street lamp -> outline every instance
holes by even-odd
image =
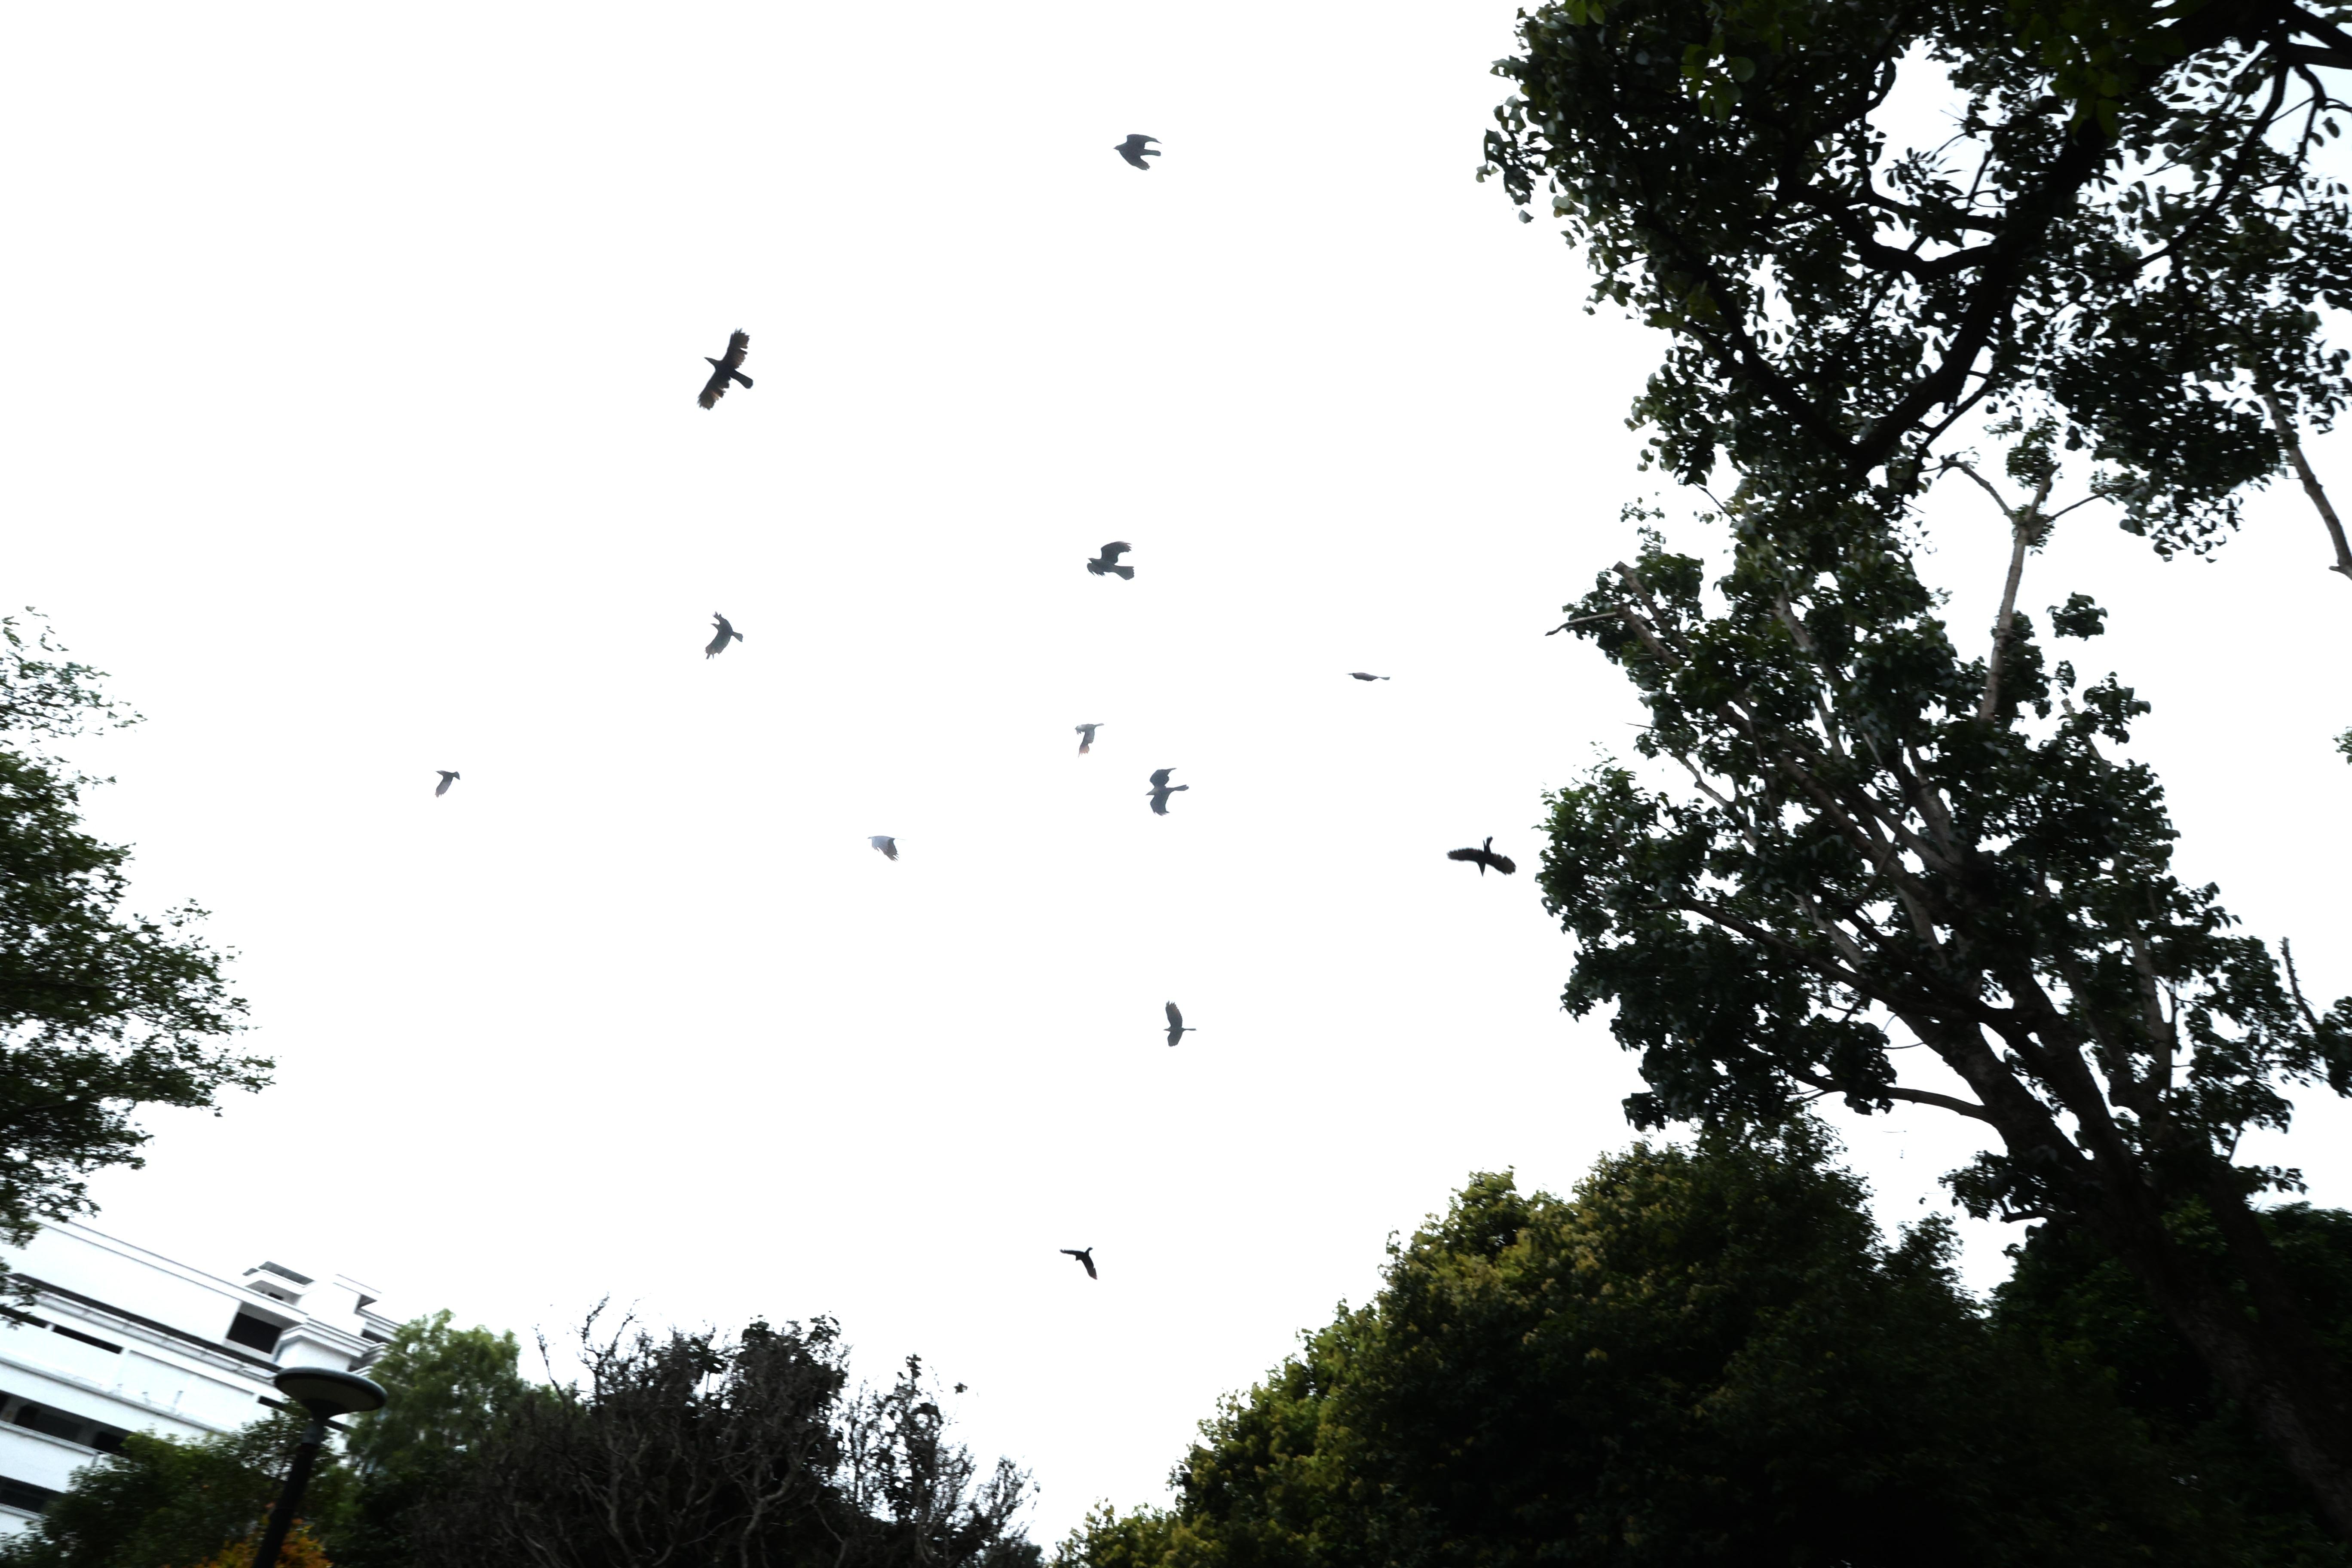
[[[310,1416],[254,1559],[254,1568],[275,1568],[331,1420],[335,1416],[373,1411],[386,1405],[386,1392],[373,1381],[352,1373],[320,1367],[292,1367],[280,1371],[273,1380],[279,1390],[308,1411]]]

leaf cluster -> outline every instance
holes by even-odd
[[[2158,784],[2143,765],[2109,755],[2147,705],[2111,677],[2084,688],[2069,666],[2048,667],[2024,616],[2011,628],[1990,708],[1987,661],[1956,650],[1906,555],[1857,508],[1821,528],[1748,540],[1711,599],[1700,562],[1651,541],[1569,612],[1637,687],[1651,715],[1639,749],[1688,771],[1690,794],[1660,793],[1612,763],[1553,796],[1542,888],[1579,949],[1564,1001],[1579,1016],[1607,1004],[1619,1042],[1641,1054],[1648,1089],[1627,1102],[1638,1125],[1685,1119],[1772,1121],[1824,1095],[1866,1114],[1910,1101],[1984,1121],[2004,1142],[1960,1186],[1973,1209],[2019,1215],[2079,1212],[2120,1169],[2188,1193],[2216,1175],[2247,1129],[2286,1125],[2292,1084],[2352,1085],[2352,1001],[2321,1019],[2300,1002],[2261,941],[2237,932],[2213,888],[2185,886],[2170,868],[2175,835]],[[2096,628],[2095,606],[2077,595],[2052,618],[2076,635]],[[1897,1071],[1897,1050],[1927,1050],[1925,1070]],[[2255,1172],[2251,1184],[2292,1184],[2292,1172]]]
[[[1915,493],[1938,441],[1972,414],[2053,412],[2069,450],[2090,449],[2103,466],[2096,483],[2162,551],[2210,549],[2236,521],[2239,491],[2278,470],[2282,451],[2263,400],[2324,426],[2352,395],[2345,354],[2322,344],[2316,309],[2352,302],[2352,200],[2313,163],[2341,110],[2312,66],[2341,39],[2329,8],[2249,0],[2013,0],[2006,6],[1848,0],[1564,0],[1522,15],[1519,54],[1495,65],[1516,90],[1496,111],[1484,169],[1525,209],[1542,193],[1595,272],[1594,295],[1672,334],[1634,415],[1651,432],[1650,458],[1684,482],[1706,483],[1719,461],[1775,508],[1870,497],[1885,510]],[[1946,122],[1916,146],[1911,132],[1930,97]]]
[[[86,1177],[100,1168],[136,1164],[146,1136],[132,1119],[142,1104],[210,1108],[224,1090],[264,1087],[271,1063],[227,1049],[246,1005],[229,993],[219,955],[194,933],[204,911],[191,904],[152,917],[126,913],[128,848],[102,843],[82,829],[79,792],[93,783],[41,749],[93,723],[125,723],[131,718],[99,691],[96,671],[58,658],[45,627],[30,634],[15,619],[0,619],[0,1236],[22,1246],[39,1222],[87,1210]]]

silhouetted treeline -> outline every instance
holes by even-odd
[[[1869,1217],[1861,1183],[1832,1163],[1820,1131],[1801,1126],[1777,1136],[1707,1137],[1692,1149],[1644,1146],[1601,1162],[1570,1199],[1520,1193],[1507,1175],[1480,1175],[1392,1258],[1378,1295],[1316,1333],[1263,1383],[1220,1408],[1173,1476],[1173,1506],[1096,1513],[1056,1552],[1059,1568],[1497,1568],[1523,1564],[2172,1565],[2308,1568],[2347,1562],[2297,1486],[2147,1306],[2131,1276],[2072,1238],[2042,1233],[2021,1247],[2018,1275],[1988,1310],[1958,1288],[1947,1222],[1929,1217],[1888,1245]],[[2352,1216],[2291,1208],[2267,1217],[2339,1329],[2352,1322]]]
[[[513,1337],[450,1329],[446,1313],[405,1326],[372,1372],[393,1395],[383,1414],[355,1419],[348,1449],[313,1481],[299,1543],[341,1568],[1034,1568],[1040,1555],[1013,1523],[1028,1485],[1008,1460],[986,1468],[944,1435],[945,1419],[913,1358],[887,1390],[854,1385],[835,1324],[750,1325],[740,1337],[584,1325],[578,1339],[585,1376],[575,1387],[537,1385],[520,1377]],[[33,1531],[0,1549],[0,1568],[149,1568],[209,1563],[250,1537],[274,1495],[296,1424],[279,1418],[227,1436],[192,1444],[141,1436],[84,1470]]]
[[[988,1470],[943,1436],[943,1418],[913,1359],[887,1391],[852,1389],[835,1325],[820,1318],[812,1326],[751,1324],[739,1339],[628,1330],[602,1341],[583,1329],[584,1386],[525,1399],[446,1494],[421,1506],[411,1528],[420,1561],[452,1568],[507,1568],[522,1562],[576,1568],[637,1568],[709,1563],[778,1568],[814,1565],[1031,1564],[1038,1557],[1013,1528],[1026,1481],[1008,1460]]]

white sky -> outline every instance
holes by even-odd
[[[1514,5],[959,3],[870,5],[17,6],[0,19],[0,157],[10,236],[0,346],[8,542],[0,602],[35,605],[150,722],[87,746],[97,830],[136,844],[139,902],[205,901],[279,1081],[221,1116],[163,1116],[147,1169],[102,1179],[100,1227],[201,1266],[348,1270],[404,1310],[559,1332],[599,1296],[684,1323],[837,1314],[874,1377],[911,1350],[957,1382],[962,1436],[1034,1469],[1045,1542],[1097,1500],[1152,1500],[1199,1418],[1377,1279],[1382,1247],[1479,1168],[1560,1190],[1628,1134],[1617,1104],[1636,1080],[1602,1026],[1556,1009],[1571,955],[1527,877],[1481,879],[1442,852],[1485,837],[1531,865],[1542,792],[1631,742],[1630,692],[1590,648],[1539,635],[1630,542],[1616,508],[1650,489],[1622,418],[1660,342],[1581,308],[1583,264],[1472,177]],[[2032,612],[2084,587],[2114,611],[2084,668],[2118,668],[2158,705],[2143,733],[2187,835],[2182,862],[2263,934],[2295,936],[2315,993],[2352,991],[2341,934],[2345,584],[2301,495],[2273,489],[2215,564],[2171,563],[2083,513],[2026,580]],[[1948,1120],[1919,1112],[1853,1134],[1888,1215],[1909,1216],[1972,1145]],[[1956,493],[1933,567],[1959,587],[1956,626],[1989,622],[2003,539],[1988,508]],[[2352,1202],[2351,1116],[2325,1105],[2287,1144],[2322,1201]],[[705,414],[692,395],[736,326],[758,385]],[[1970,1279],[1997,1279],[2006,1232],[1969,1226]],[[1109,538],[1134,542],[1132,584],[1080,569]],[[2313,454],[2352,500],[2352,440],[2319,439]],[[1160,820],[1142,802],[1159,765],[1192,787]],[[1132,131],[1166,149],[1148,175],[1108,151]],[[1172,996],[1202,1032],[1167,1050],[1159,1009]],[[705,661],[714,608],[747,640]],[[1055,1249],[1093,1245],[1098,1285]]]

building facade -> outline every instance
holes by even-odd
[[[19,1531],[68,1483],[71,1474],[136,1430],[184,1438],[235,1430],[267,1414],[277,1370],[298,1363],[358,1371],[390,1336],[397,1322],[373,1310],[376,1292],[346,1277],[314,1278],[273,1261],[257,1265],[234,1280],[208,1274],[75,1223],[49,1226],[6,1260],[35,1297],[30,1308],[0,1308],[0,1534]]]

